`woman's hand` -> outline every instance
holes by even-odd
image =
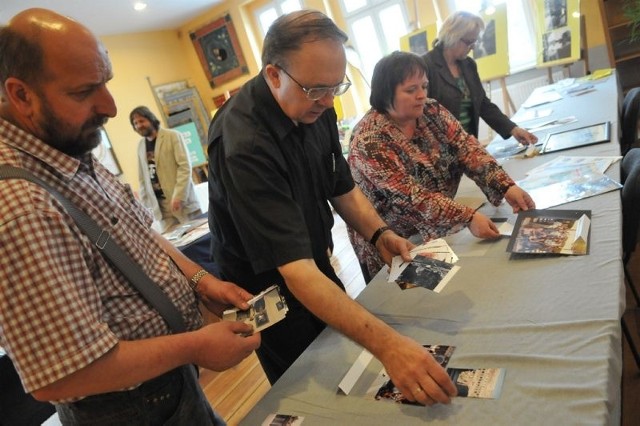
[[[520,127],[516,127],[511,131],[511,135],[520,143],[524,145],[528,145],[537,143],[538,139],[535,135]]]
[[[529,194],[517,185],[514,185],[509,188],[505,194],[505,198],[506,200],[512,208],[514,213],[531,209],[535,209],[535,203]]]
[[[468,226],[470,231],[474,236],[478,238],[489,239],[496,239],[500,237],[499,231],[495,224],[489,218],[483,214],[476,211],[473,216],[471,221]]]

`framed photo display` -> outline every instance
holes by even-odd
[[[570,149],[594,144],[610,142],[610,122],[604,122],[575,129],[554,133],[548,134],[541,151],[542,154],[552,152]]]
[[[97,147],[93,149],[92,153],[98,160],[101,163],[112,173],[117,176],[121,176],[122,172],[120,165],[116,157],[112,147],[108,136],[105,130],[102,127],[100,130],[101,139],[101,143]]]
[[[238,40],[236,32],[229,14],[226,15],[210,23],[190,34],[195,49],[208,80],[212,88],[238,77],[249,72],[247,65]]]

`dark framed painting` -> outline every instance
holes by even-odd
[[[191,33],[190,35],[196,51],[211,87],[215,87],[249,72],[244,56],[241,49],[233,23],[229,14],[218,19]]]

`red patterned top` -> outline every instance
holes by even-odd
[[[14,362],[26,390],[30,392],[60,379],[88,365],[103,355],[121,340],[134,340],[169,334],[167,325],[120,273],[110,265],[57,201],[38,185],[22,180],[2,180],[0,189],[0,342]],[[152,237],[150,227],[152,220],[150,213],[135,199],[129,186],[121,183],[89,154],[79,159],[67,156],[0,118],[0,162],[28,170],[52,186],[94,219],[144,270],[163,290],[182,313],[188,329],[200,328],[202,321],[195,297],[184,276]]]
[[[349,161],[354,179],[386,223],[399,235],[406,237],[418,234],[426,241],[457,232],[465,227],[471,219],[474,210],[453,201],[463,174],[474,180],[493,205],[499,205],[509,187],[515,183],[473,136],[466,133],[453,115],[436,101],[429,99],[412,138],[407,138],[389,117],[372,109],[363,118],[354,129],[350,146]],[[360,262],[366,265],[372,278],[384,265],[375,248],[353,230],[349,229],[350,238]]]

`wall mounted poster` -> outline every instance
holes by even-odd
[[[486,81],[498,78],[503,77],[509,74],[507,15],[507,2],[495,6],[495,11],[491,14],[481,14],[485,24],[485,29],[478,39],[472,51],[472,55],[478,66],[478,72],[482,81]]]
[[[544,0],[538,2],[537,16],[537,66],[551,66],[572,63],[580,59],[581,36],[580,31],[580,0]]]
[[[431,48],[433,42],[437,36],[437,28],[435,23],[427,25],[400,38],[400,50],[411,52],[421,56],[427,53]]]
[[[199,58],[211,87],[214,87],[238,77],[249,72],[248,68],[237,37],[230,15],[227,14],[192,33],[190,35]]]
[[[172,128],[181,133],[187,147],[192,167],[200,166],[207,163],[202,144],[195,123],[191,122],[188,122]]]

